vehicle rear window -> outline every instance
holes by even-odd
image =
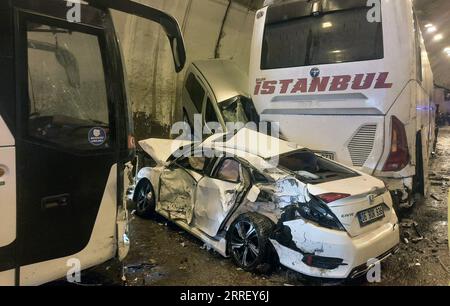
[[[300,180],[306,183],[315,184],[323,183],[358,176],[357,173],[343,166],[319,156],[308,150],[301,150],[281,155],[279,162],[280,167],[288,170],[296,174]]]
[[[295,16],[289,19],[279,18],[267,18],[262,47],[261,69],[274,69],[346,62],[353,62],[380,59],[384,57],[383,44],[382,22],[368,22],[367,15],[371,7],[364,6],[343,10],[326,12],[317,16]],[[280,7],[277,7],[277,14],[280,14]],[[289,16],[288,11],[284,16]]]

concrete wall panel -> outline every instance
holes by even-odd
[[[129,95],[135,117],[137,138],[143,138],[161,132],[151,131],[151,127],[158,126],[169,127],[172,123],[181,119],[181,105],[180,96],[184,72],[178,75],[174,74],[174,67],[169,43],[159,26],[141,18],[128,16],[121,13],[114,12],[114,21],[122,46],[125,59],[129,85]],[[234,59],[246,72],[248,68],[251,36],[252,32],[254,13],[242,4],[232,2],[226,14],[229,4],[229,0],[140,0],[140,2],[168,12],[176,17],[182,29],[187,49],[188,63],[195,60],[215,58],[216,52],[216,47],[219,40],[217,52],[219,58]]]

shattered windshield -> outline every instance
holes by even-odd
[[[65,115],[69,117],[107,125],[109,120],[108,115],[106,86],[102,60],[97,36],[38,24],[30,23],[28,27],[29,87],[32,113],[41,116]]]
[[[252,122],[259,123],[259,117],[251,99],[242,96],[238,96],[219,104],[220,109],[222,113],[223,118],[225,122],[236,122],[245,123]]]
[[[323,183],[358,176],[357,173],[345,167],[319,156],[308,150],[301,150],[299,151],[291,152],[280,156],[279,165],[283,168],[288,170],[296,174],[300,180],[306,183],[315,184]]]
[[[91,150],[110,147],[110,125],[106,77],[103,62],[101,41],[98,35],[89,32],[80,32],[38,23],[29,22],[27,26],[28,86],[29,109],[28,120],[28,135],[49,142],[55,143],[62,146],[85,150]]]

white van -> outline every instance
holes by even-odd
[[[178,24],[174,18],[150,7],[125,0],[87,0],[80,4],[80,22],[72,22],[66,18],[71,4],[61,0],[12,0],[0,2],[0,80],[0,237],[0,285],[38,285],[64,277],[68,272],[86,269],[115,257],[124,258],[128,251],[126,202],[124,195],[127,165],[134,155],[133,125],[127,100],[122,59],[109,8],[136,15],[162,24],[172,43],[177,72],[183,68],[185,60],[184,45]]]
[[[216,129],[223,132],[227,131],[227,124],[238,122],[244,124],[250,122],[254,122],[257,126],[259,123],[259,116],[251,99],[251,95],[248,91],[248,77],[236,64],[229,60],[216,59],[195,61],[188,67],[184,83],[182,95],[183,114],[184,122],[188,123],[193,133],[196,124],[194,120],[197,114],[202,121],[201,124],[211,130]],[[213,126],[215,122],[219,126]],[[202,138],[200,134],[195,136]]]
[[[395,197],[398,204],[409,206],[413,203],[413,195],[417,193],[425,194],[428,162],[433,149],[435,108],[432,102],[433,75],[411,0],[382,1],[353,0],[347,1],[333,0],[319,1],[289,1],[267,5],[256,13],[251,53],[250,80],[253,100],[262,120],[279,122],[281,134],[287,139],[323,152],[323,155],[383,179]]]

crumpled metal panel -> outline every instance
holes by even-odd
[[[192,222],[193,214],[193,202],[196,183],[194,179],[185,171],[181,169],[169,170],[164,171],[161,177],[160,200],[158,207],[158,209],[166,212],[170,215],[170,219],[177,220],[182,220],[189,224]]]
[[[144,151],[159,165],[168,165],[166,163],[170,156],[176,152],[181,156],[185,149],[189,149],[192,144],[191,141],[180,140],[158,139],[154,138],[140,141],[139,144]]]
[[[195,206],[195,226],[197,227],[207,234],[213,237],[217,235],[220,227],[227,216],[236,203],[237,199],[243,188],[242,184],[231,183],[210,178],[205,178],[199,182]]]

